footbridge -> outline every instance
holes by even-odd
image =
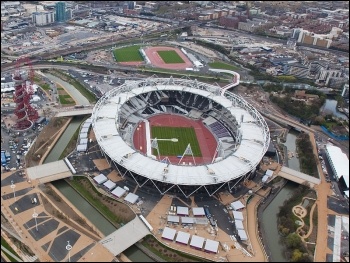
[[[300,172],[284,166],[282,166],[282,167],[278,173],[277,175],[282,177],[288,180],[295,182],[299,184],[307,183],[309,184],[311,188],[313,188],[321,183],[321,180],[318,178],[313,177],[304,173]]]
[[[240,81],[240,75],[236,72],[230,70],[220,69],[209,69],[210,71],[222,73],[227,73],[233,75],[233,78],[232,83],[229,84],[223,87],[222,88],[221,95],[223,96],[226,90],[227,90],[238,85],[239,85]]]
[[[117,230],[112,233],[101,240],[99,242],[106,248],[114,255],[118,255],[125,250],[136,243],[147,235],[151,233],[144,223],[141,220],[137,214],[134,219]]]
[[[67,178],[74,175],[76,172],[74,168],[71,164],[67,158],[63,159],[65,160],[61,160],[28,168],[26,169],[26,173],[29,179],[32,181],[36,180],[41,184],[62,179]]]
[[[91,105],[87,106],[78,106],[61,108],[58,110],[55,116],[56,117],[68,117],[82,115],[87,115],[92,114],[93,109],[94,105]]]

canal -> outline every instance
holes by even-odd
[[[261,226],[263,230],[264,234],[264,242],[267,246],[268,250],[268,254],[270,255],[269,261],[274,262],[287,262],[287,259],[284,254],[285,246],[281,243],[280,238],[278,231],[278,217],[279,207],[282,206],[285,200],[289,199],[293,192],[298,186],[295,182],[288,181],[284,187],[279,191],[271,202],[262,213]],[[295,170],[300,171],[299,159],[296,156],[296,140],[299,132],[292,130],[290,130],[286,138],[286,142],[283,144],[287,147],[287,151],[293,152],[295,155],[288,160],[288,167]]]
[[[326,98],[324,105],[321,107],[320,112],[326,114],[332,114],[337,117],[342,118],[346,120],[349,118],[344,114],[338,111],[337,108],[337,100],[327,99]]]
[[[106,236],[110,234],[116,230],[116,227],[112,224],[101,214],[74,189],[64,180],[52,181],[52,185],[73,204],[90,222]],[[79,127],[85,117],[75,117],[73,119],[50,152],[44,163],[46,163],[58,160],[60,156],[63,152],[74,134]],[[136,262],[153,262],[155,261],[140,250],[134,245],[123,252],[131,261]]]

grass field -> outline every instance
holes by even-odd
[[[168,50],[170,51],[157,51],[157,52],[162,59],[166,64],[181,63],[185,63],[183,59],[178,55],[176,51],[172,50]]]
[[[195,132],[194,128],[170,127],[164,127],[152,126],[151,131],[152,138],[162,139],[166,139],[177,138],[179,142],[163,141],[158,141],[159,151],[160,151],[160,155],[165,156],[177,156],[183,154],[188,144],[190,143],[193,154],[196,157],[202,157],[199,145]],[[156,155],[158,154],[156,149],[153,149],[153,154]]]
[[[132,62],[143,61],[143,58],[140,53],[139,50],[141,46],[139,45],[135,45],[131,46],[117,49],[114,49],[113,52],[115,58],[117,62]]]
[[[239,68],[233,65],[232,65],[218,61],[214,62],[208,63],[209,67],[216,69],[220,69],[233,70],[238,70]]]

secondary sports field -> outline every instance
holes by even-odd
[[[117,62],[132,62],[143,61],[143,58],[140,53],[139,50],[141,46],[139,45],[133,45],[135,46],[123,47],[125,48],[114,49],[113,52],[115,58]]]
[[[158,141],[158,145],[160,153],[160,155],[165,156],[178,156],[183,154],[188,144],[190,143],[193,154],[196,157],[200,157],[202,156],[199,145],[194,128],[174,127],[167,127],[151,126],[151,132],[152,138],[162,139],[166,139],[177,138],[179,142],[163,141]],[[158,156],[157,150],[153,148],[153,154]]]
[[[178,55],[176,51],[172,50],[167,50],[169,51],[157,51],[157,52],[164,62],[164,63],[168,64],[179,63],[185,63],[185,61]]]

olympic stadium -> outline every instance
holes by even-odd
[[[270,142],[269,129],[264,119],[259,112],[239,96],[227,91],[223,92],[220,86],[205,83],[185,78],[160,78],[153,77],[128,82],[106,93],[95,105],[92,115],[92,125],[99,147],[109,163],[113,164],[123,178],[130,177],[135,181],[139,188],[150,187],[157,190],[161,194],[182,194],[187,198],[196,192],[205,193],[211,196],[221,189],[231,191],[242,179],[251,177],[267,150]]]

